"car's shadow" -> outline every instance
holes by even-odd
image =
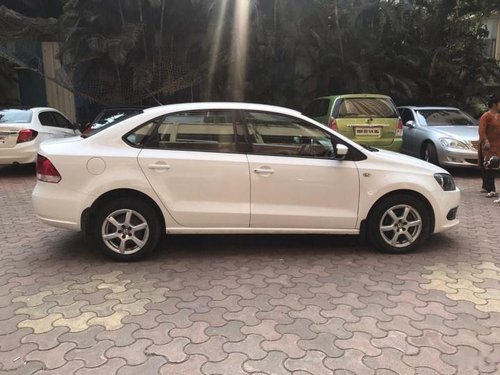
[[[19,165],[0,166],[0,177],[26,177],[35,176],[36,172],[34,163],[31,164]]]
[[[256,258],[295,259],[305,257],[326,258],[331,256],[350,258],[354,257],[368,258],[391,257],[416,258],[450,254],[456,252],[458,244],[453,237],[441,234],[433,236],[416,251],[410,254],[380,254],[371,245],[361,242],[358,236],[322,235],[271,235],[253,234],[255,235],[172,235],[163,239],[156,250],[146,258],[144,262],[163,262],[201,260],[208,261],[230,257],[242,257],[251,260]],[[94,246],[87,242],[83,242],[80,234],[70,232],[66,232],[53,242],[51,253],[51,258],[64,260],[72,264],[87,264],[107,262],[112,262]]]

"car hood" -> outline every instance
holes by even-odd
[[[439,134],[444,136],[460,140],[471,141],[477,141],[479,138],[478,130],[478,126],[429,126],[428,130]]]
[[[380,150],[377,152],[370,152],[370,159],[374,159],[385,164],[387,168],[392,169],[396,169],[398,168],[402,170],[407,171],[410,173],[427,173],[431,174],[440,173],[449,173],[441,168],[437,166],[417,158],[398,153],[392,151],[384,150]]]

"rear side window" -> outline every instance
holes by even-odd
[[[229,110],[214,110],[205,111],[192,111],[173,114],[169,114],[143,126],[127,136],[126,141],[135,146],[139,146],[143,145],[147,148],[170,150],[203,151],[212,152],[236,152],[236,148],[233,111]],[[155,130],[151,131],[153,126]],[[143,140],[148,137],[147,141]]]
[[[398,113],[394,105],[390,99],[386,98],[346,98],[341,100],[340,106],[338,108],[338,114],[334,117],[341,118],[363,118],[367,117],[384,118],[398,118]]]
[[[309,117],[320,117],[327,116],[330,102],[328,99],[317,99],[319,100],[315,100],[309,104],[304,112],[305,115]]]
[[[43,112],[39,114],[39,120],[42,125],[45,126],[57,127],[57,125],[54,118],[51,114],[50,112]]]

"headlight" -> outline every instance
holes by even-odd
[[[456,186],[453,178],[451,175],[444,173],[438,173],[433,175],[435,179],[445,192],[446,191],[452,191],[456,190]]]
[[[466,143],[460,141],[452,138],[440,138],[440,141],[442,145],[446,148],[459,149],[463,149],[468,150],[469,148]]]

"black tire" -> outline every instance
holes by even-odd
[[[427,239],[431,232],[432,217],[426,204],[421,200],[411,195],[403,194],[395,194],[387,197],[377,203],[370,213],[367,223],[368,240],[375,248],[381,252],[388,253],[407,253],[414,250]],[[404,220],[396,222],[388,212],[393,209],[398,219],[404,215],[406,207],[411,207],[411,209]],[[405,224],[415,224],[418,220],[422,221],[419,232],[415,226],[410,227]],[[392,237],[397,236],[396,241],[402,242],[393,245],[387,241]],[[407,234],[415,237],[412,243],[408,240]],[[381,227],[392,227],[395,229],[383,231]],[[394,220],[394,225],[391,224]]]
[[[422,159],[430,163],[435,165],[439,165],[439,161],[437,152],[436,148],[434,144],[430,142],[429,142],[424,145],[422,155]]]
[[[136,198],[127,198],[123,197],[106,202],[98,207],[93,217],[93,221],[90,225],[90,237],[93,243],[107,256],[115,260],[122,261],[135,261],[143,258],[153,251],[157,247],[163,231],[162,226],[162,221],[159,217],[156,210],[146,201]],[[129,220],[130,226],[126,228],[125,225],[116,226],[106,219],[112,214],[118,224],[125,224],[127,212],[132,212]],[[102,236],[106,233],[120,236],[106,241]],[[147,226],[143,229],[138,229],[134,231],[133,226],[143,226],[145,222]],[[119,245],[124,242],[124,251],[120,253]],[[141,240],[144,244],[140,247],[134,240]],[[115,227],[117,233],[112,233]]]

